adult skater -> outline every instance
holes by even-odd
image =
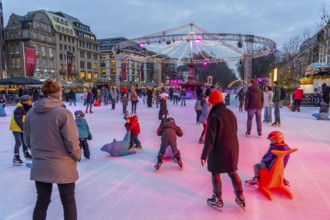
[[[81,151],[79,145],[79,137],[77,128],[72,114],[64,105],[61,100],[61,85],[51,79],[47,79],[44,83],[42,89],[45,98],[37,101],[27,114],[24,126],[24,138],[26,145],[30,147],[33,156],[30,179],[35,181],[37,195],[37,199],[33,213],[33,220],[46,219],[48,207],[51,201],[53,183],[57,184],[64,211],[64,220],[77,220],[77,212],[75,198],[75,182],[78,178],[77,163],[81,158]],[[58,220],[61,217],[57,216]]]
[[[165,120],[167,117],[168,113],[167,104],[166,102],[168,98],[168,94],[166,93],[162,93],[161,96],[160,104],[159,115],[159,120]]]
[[[247,128],[246,135],[249,136],[251,132],[252,122],[254,115],[256,116],[257,130],[259,136],[263,135],[262,134],[262,130],[261,115],[264,102],[264,96],[262,91],[258,86],[256,80],[252,79],[249,84],[245,97],[245,110],[247,113],[248,118],[247,121]]]
[[[204,147],[201,157],[201,164],[203,167],[207,159],[207,167],[212,174],[213,196],[207,200],[208,205],[217,209],[223,208],[222,191],[222,185],[220,177],[220,173],[227,173],[231,179],[235,192],[236,197],[235,201],[240,207],[245,208],[245,200],[241,180],[237,173],[238,156],[239,152],[239,144],[237,136],[237,121],[235,116],[231,110],[227,109],[225,103],[224,105],[222,95],[217,89],[210,94],[208,101],[211,105],[211,109],[208,118],[208,122]]]

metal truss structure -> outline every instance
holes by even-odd
[[[184,64],[193,63],[212,63],[237,61],[242,60],[244,65],[245,77],[246,82],[251,78],[252,68],[251,70],[252,59],[270,54],[276,51],[276,43],[268,38],[254,35],[244,34],[218,33],[210,33],[192,23],[160,32],[131,40],[120,42],[113,49],[121,59],[129,59],[147,62],[166,63],[172,63],[179,62]],[[195,54],[202,54],[202,59],[196,59]]]

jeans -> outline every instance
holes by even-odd
[[[23,146],[23,152],[27,151],[28,149],[29,148],[25,145],[23,137],[23,132],[14,132],[13,130],[12,134],[13,133],[15,139],[14,154],[19,154],[19,149],[22,144]]]
[[[251,132],[252,122],[253,116],[256,115],[257,130],[259,134],[260,132],[261,134],[262,129],[261,116],[262,109],[248,109],[248,113],[247,128],[247,132]]]
[[[131,133],[130,142],[130,146],[134,146],[134,144],[137,146],[141,146],[141,144],[139,140],[138,139],[138,135],[132,135]]]
[[[231,179],[232,184],[236,195],[238,196],[243,193],[243,190],[241,180],[236,171],[235,172],[229,173],[228,174]],[[213,190],[214,194],[219,195],[223,194],[222,193],[222,184],[220,176],[220,173],[212,173],[212,180]]]
[[[74,99],[69,99],[69,104],[71,107],[72,103],[73,101],[73,103],[76,107],[76,100]]]
[[[243,112],[244,100],[239,100],[239,111],[242,112]]]
[[[258,163],[254,165],[254,172],[255,176],[260,176],[260,169],[265,168],[267,168],[265,163],[261,163],[263,162],[259,163]]]
[[[267,122],[272,122],[272,107],[270,106],[265,106],[264,109],[264,121]]]
[[[131,101],[132,107],[132,111],[130,111],[134,114],[136,114],[137,100],[133,100],[135,101]]]
[[[280,102],[274,102],[274,109],[275,123],[281,124],[280,123]]]
[[[168,139],[166,139],[161,141],[161,145],[160,150],[158,154],[158,159],[162,160],[165,154],[166,150],[166,148],[167,148],[169,144],[172,150],[173,155],[178,159],[180,159],[181,158],[180,153],[181,152],[177,149],[177,145],[176,140]]]
[[[83,139],[79,139],[79,145],[82,150],[83,148],[83,151],[84,157],[90,159],[90,152],[88,143],[86,138],[81,138]]]
[[[93,103],[88,103],[87,101],[86,106],[87,104],[86,109],[86,114],[88,111],[88,106],[91,112],[92,110]]]
[[[182,105],[186,106],[186,97],[185,96],[181,96],[181,107]]]
[[[300,106],[301,100],[294,100],[295,109],[293,111],[297,110],[299,113],[300,109]]]
[[[106,95],[104,95],[103,98],[104,105],[108,105],[108,96]]]
[[[202,113],[202,110],[196,110],[196,122],[199,122],[200,117]]]
[[[33,213],[33,220],[45,220],[47,215],[47,210],[49,205],[51,201],[52,188],[53,184],[52,183],[48,183],[40,182],[36,181],[35,183],[37,192],[37,199]],[[60,195],[61,200],[64,211],[64,219],[67,220],[77,220],[77,211],[75,197],[75,182],[67,184],[57,184]]]
[[[203,130],[201,134],[201,138],[204,139],[205,129],[206,129],[206,125],[207,124],[203,123]]]

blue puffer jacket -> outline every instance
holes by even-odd
[[[278,157],[271,152],[273,150],[283,151],[290,150],[290,149],[286,143],[282,143],[280,144],[270,144],[270,147],[267,152],[262,158],[261,162],[265,164],[268,170],[272,170],[271,169],[277,158]],[[284,166],[285,168],[287,164],[290,156],[288,155],[284,157]]]
[[[87,121],[83,118],[79,118],[75,119],[75,121],[78,129],[79,135],[79,139],[84,139],[89,138],[87,137],[91,134],[90,133],[89,127]]]

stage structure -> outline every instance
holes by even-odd
[[[204,63],[233,62],[231,61],[243,61],[244,69],[244,81],[250,81],[252,72],[252,59],[270,54],[276,52],[276,43],[268,38],[246,34],[218,33],[210,33],[195,24],[192,23],[160,32],[142,37],[118,43],[112,50],[116,56],[117,65],[116,80],[117,84],[119,83],[121,67],[120,61],[125,59],[134,60],[146,63],[149,62],[157,63],[156,71],[160,74],[161,68],[160,64],[169,63],[186,64],[189,69],[189,76],[191,80],[194,76],[194,68],[195,64]],[[138,47],[142,49],[138,51],[131,49]],[[201,58],[196,58],[197,53]]]

